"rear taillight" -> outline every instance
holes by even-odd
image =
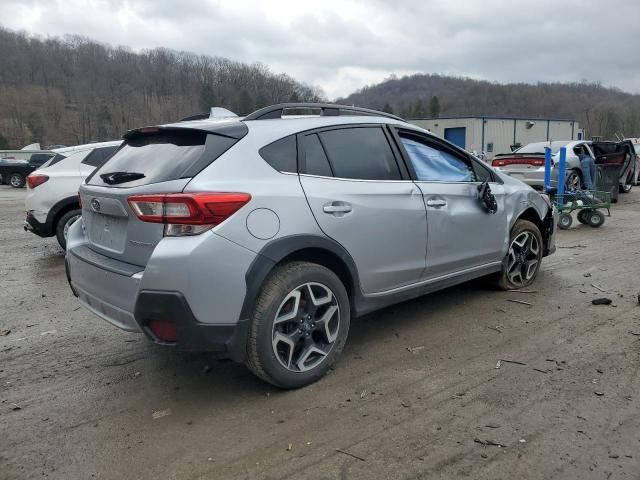
[[[26,180],[28,188],[33,189],[49,180],[49,177],[45,175],[39,174],[30,174],[32,175],[28,175]]]
[[[532,158],[515,158],[511,159],[495,159],[491,162],[493,167],[499,167],[511,165],[525,165],[540,166],[544,166],[545,162],[544,159]]]
[[[191,194],[177,193],[175,194],[159,194],[130,196],[128,200],[132,210],[141,221],[166,224],[165,234],[169,236],[194,235],[209,229],[223,222],[250,201],[251,195],[244,193],[195,193]]]

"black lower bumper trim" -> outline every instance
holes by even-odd
[[[31,213],[27,213],[27,214],[24,226],[25,231],[29,231],[41,237],[49,237],[53,235],[51,225],[47,223],[42,223],[37,220]]]
[[[168,346],[184,351],[202,351],[224,353],[233,360],[241,362],[245,359],[249,321],[240,319],[235,325],[218,325],[204,324],[197,321],[183,295],[178,292],[157,291],[143,290],[138,295],[134,311],[134,317],[147,337],[157,344]],[[174,322],[176,326],[177,339],[175,343],[166,343],[157,338],[148,327],[150,320],[166,320]]]

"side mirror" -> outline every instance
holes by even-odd
[[[494,195],[492,193],[489,185],[487,181],[485,181],[480,185],[478,185],[478,200],[482,203],[489,214],[494,214],[497,212],[498,208],[497,202]]]

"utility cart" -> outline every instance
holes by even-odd
[[[552,202],[559,213],[558,224],[559,229],[569,229],[573,222],[572,212],[577,211],[577,218],[580,223],[596,228],[604,224],[605,216],[601,210],[606,210],[609,217],[612,197],[611,191],[592,190],[570,191],[565,191],[564,181],[557,181],[557,188],[551,188],[551,149],[545,148],[545,190],[550,197]],[[566,148],[560,148],[558,179],[564,178],[566,169]]]
[[[551,194],[551,198],[559,213],[558,226],[562,229],[566,229],[570,228],[573,222],[572,212],[577,211],[577,218],[580,223],[588,225],[595,228],[600,227],[605,221],[605,216],[601,210],[607,209],[607,216],[610,216],[611,196],[611,192],[595,191],[588,191],[566,192],[561,197],[556,193]]]

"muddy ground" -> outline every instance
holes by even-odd
[[[317,384],[298,391],[281,392],[255,378],[244,367],[204,354],[181,354],[152,345],[142,336],[119,331],[80,308],[64,280],[63,254],[54,239],[43,240],[22,230],[24,191],[1,186],[0,194],[0,330],[11,330],[0,338],[0,479],[122,479],[126,478],[215,479],[239,478],[378,479],[468,478],[479,479],[636,479],[640,477],[640,311],[637,295],[640,290],[640,188],[623,197],[601,229],[579,226],[559,233],[557,254],[547,258],[532,293],[499,293],[480,280],[377,312],[353,322],[349,340],[335,371]],[[613,299],[613,306],[592,306],[591,299],[604,296]]]

